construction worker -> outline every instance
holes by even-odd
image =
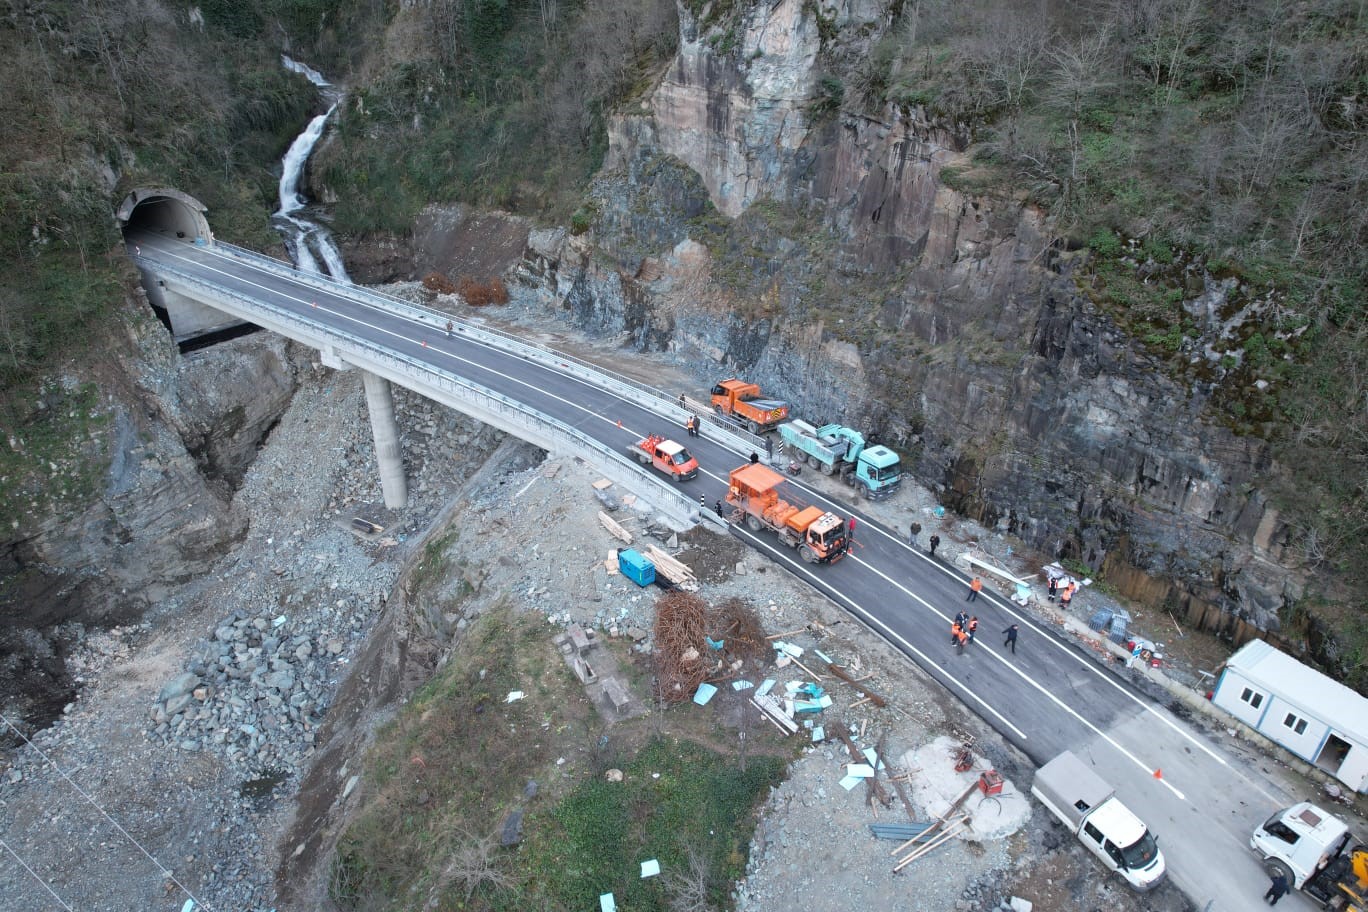
[[[975,642],[976,632],[979,626],[979,622],[976,616],[972,616],[969,621],[966,629],[968,636],[968,640],[971,644]]]
[[[982,589],[982,583],[980,577],[976,576],[971,581],[968,595],[965,601],[975,601]]]
[[[1050,575],[1048,582],[1048,599],[1051,603],[1055,601],[1058,589],[1058,578]]]
[[[715,503],[715,512],[719,518],[724,517],[723,504],[721,500],[717,500]]]
[[[930,536],[929,543],[929,551],[931,556],[934,557],[937,548],[941,541],[938,535],[934,534]]]
[[[957,623],[952,626],[952,643],[956,648],[958,652],[962,653],[966,642],[968,638],[963,628]]]
[[[1061,604],[1064,609],[1068,609],[1071,603],[1072,598],[1077,588],[1077,584],[1071,581],[1067,587],[1063,591],[1060,597]]]
[[[969,614],[965,611],[961,609],[954,618],[954,623],[958,625],[962,628],[967,625],[969,618]]]

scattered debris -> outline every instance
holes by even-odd
[[[655,545],[650,545],[646,550],[646,554],[654,564],[658,573],[676,587],[688,591],[695,591],[699,588],[698,583],[693,571],[686,565],[682,563]]]
[[[510,692],[505,699],[505,703],[512,703],[524,699],[526,695],[522,690],[516,690]]]
[[[707,605],[698,596],[685,592],[672,592],[664,595],[657,601],[654,642],[659,698],[668,703],[681,702],[689,698],[708,677],[711,667],[700,657],[706,633]]]
[[[705,705],[711,700],[718,690],[714,685],[705,682],[698,685],[693,697],[693,702],[699,705]]]
[[[652,859],[641,862],[641,878],[646,878],[659,875],[661,871],[660,865],[658,859]]]

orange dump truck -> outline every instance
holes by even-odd
[[[788,417],[789,405],[782,401],[762,398],[759,385],[733,378],[722,381],[711,389],[711,404],[718,413],[736,418],[744,423],[753,434],[773,428]]]
[[[657,434],[652,434],[628,447],[629,454],[635,456],[642,465],[650,465],[670,476],[673,481],[691,480],[697,476],[699,468],[698,463],[685,447],[674,441]]]
[[[777,533],[781,542],[797,549],[804,562],[832,563],[845,555],[849,546],[846,523],[841,517],[816,507],[794,505],[780,498],[778,489],[784,482],[783,476],[764,465],[754,463],[732,470],[726,502],[744,512],[746,525],[755,533],[765,527]]]

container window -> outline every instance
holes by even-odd
[[[1241,695],[1241,700],[1245,702],[1255,709],[1259,708],[1265,696],[1247,687],[1245,687]]]
[[[1304,734],[1307,728],[1307,720],[1300,718],[1292,713],[1288,713],[1284,720],[1284,725],[1299,735]]]

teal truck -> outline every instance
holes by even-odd
[[[900,460],[896,453],[881,445],[867,446],[864,436],[853,429],[837,424],[829,424],[816,428],[800,419],[779,424],[779,432],[786,445],[794,450],[798,459],[827,475],[837,475],[853,486],[862,490],[866,498],[873,499],[888,496],[896,490],[901,480]]]

